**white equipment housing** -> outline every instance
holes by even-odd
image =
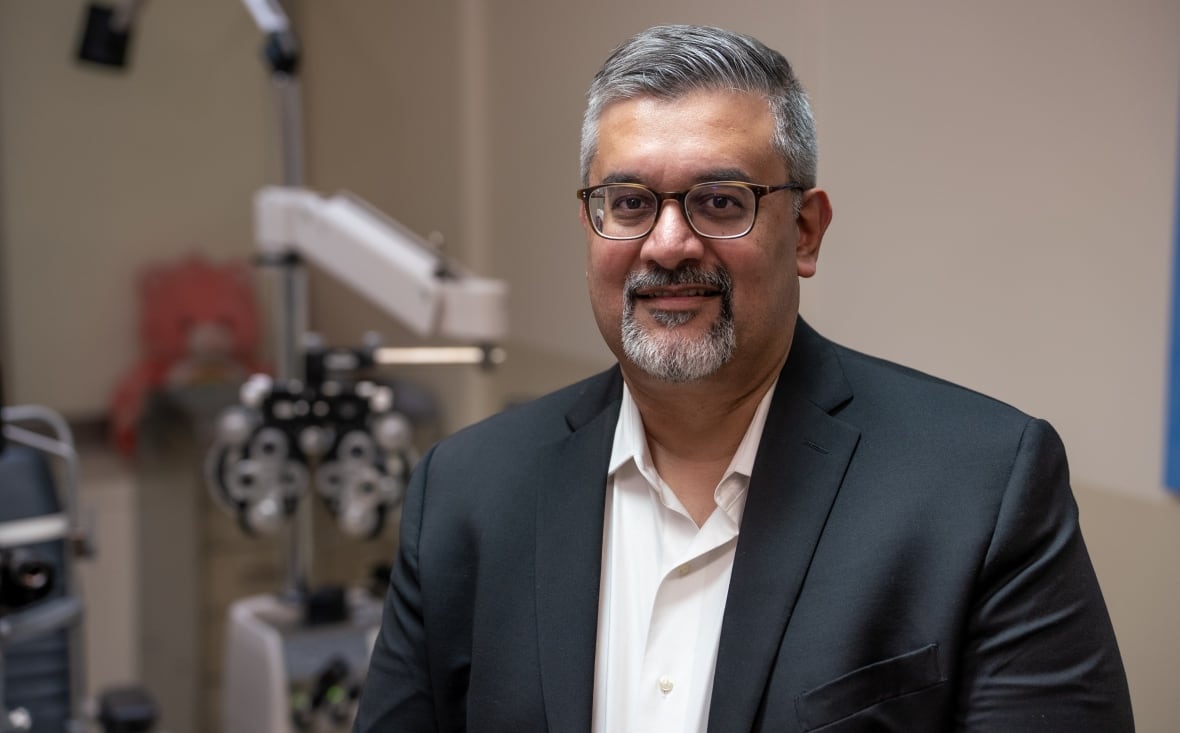
[[[312,693],[319,673],[334,660],[350,669],[343,686],[359,684],[364,674],[379,625],[382,605],[380,600],[366,597],[363,592],[353,592],[349,599],[350,619],[336,624],[308,627],[301,622],[300,610],[268,594],[238,599],[230,608],[225,650],[223,708],[223,732],[228,733],[294,733],[305,730],[321,733],[344,733],[351,729],[356,699],[341,699],[336,710],[322,711],[297,725],[293,714],[299,703]]]
[[[506,285],[503,281],[473,276],[458,265],[445,259],[429,242],[350,194],[338,194],[326,198],[304,189],[287,187],[266,187],[255,195],[255,238],[261,251],[277,254],[294,251],[359,292],[421,337],[441,336],[452,339],[488,343],[502,339],[506,332]]]

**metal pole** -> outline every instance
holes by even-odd
[[[307,273],[298,257],[292,253],[283,257],[278,265],[278,280],[276,324],[278,334],[277,377],[288,382],[305,378],[300,352],[300,340],[308,327]],[[297,187],[304,185],[304,170],[301,87],[298,77],[292,73],[276,72],[273,77],[278,109],[283,183],[288,186]],[[312,502],[305,498],[297,504],[295,515],[287,529],[285,553],[286,579],[281,598],[293,603],[301,602],[309,594],[311,562],[314,547],[313,534]]]
[[[303,379],[302,366],[299,359],[299,338],[307,329],[307,315],[306,274],[297,255],[290,253],[274,264],[279,268],[276,322],[278,334],[277,355],[277,377],[282,380]],[[299,78],[283,73],[276,73],[273,77],[278,110],[283,185],[299,188],[304,185],[304,170],[301,113],[301,92]]]

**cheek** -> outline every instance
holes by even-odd
[[[591,303],[596,316],[601,321],[603,317],[615,313],[621,312],[623,285],[631,267],[631,257],[625,252],[601,246],[603,242],[591,242],[588,249],[587,272],[587,281]]]
[[[760,328],[781,322],[795,308],[797,287],[794,259],[778,256],[753,258],[731,267],[734,283],[733,308],[738,321]]]
[[[599,284],[620,289],[630,271],[635,264],[634,247],[618,246],[618,243],[605,242],[597,238],[592,238],[588,245],[587,274],[592,286]]]

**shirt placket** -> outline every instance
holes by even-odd
[[[634,720],[638,723],[636,730],[681,732],[699,727],[699,721],[689,720],[689,710],[694,709],[708,690],[697,688],[712,675],[698,676],[696,666],[711,662],[712,654],[702,655],[700,646],[706,606],[714,595],[707,586],[708,576],[699,571],[719,547],[733,540],[737,531],[728,525],[724,516],[711,517],[701,529],[684,525],[668,536],[664,549],[661,578],[653,603],[646,649],[637,682],[639,686]],[[690,524],[688,517],[679,517]]]

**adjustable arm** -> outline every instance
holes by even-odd
[[[485,343],[501,340],[506,332],[506,285],[503,281],[473,276],[455,263],[447,261],[430,243],[351,195],[339,194],[326,198],[299,188],[267,187],[255,197],[256,238],[260,248],[267,253],[294,251],[335,276],[420,336],[438,336]]]

